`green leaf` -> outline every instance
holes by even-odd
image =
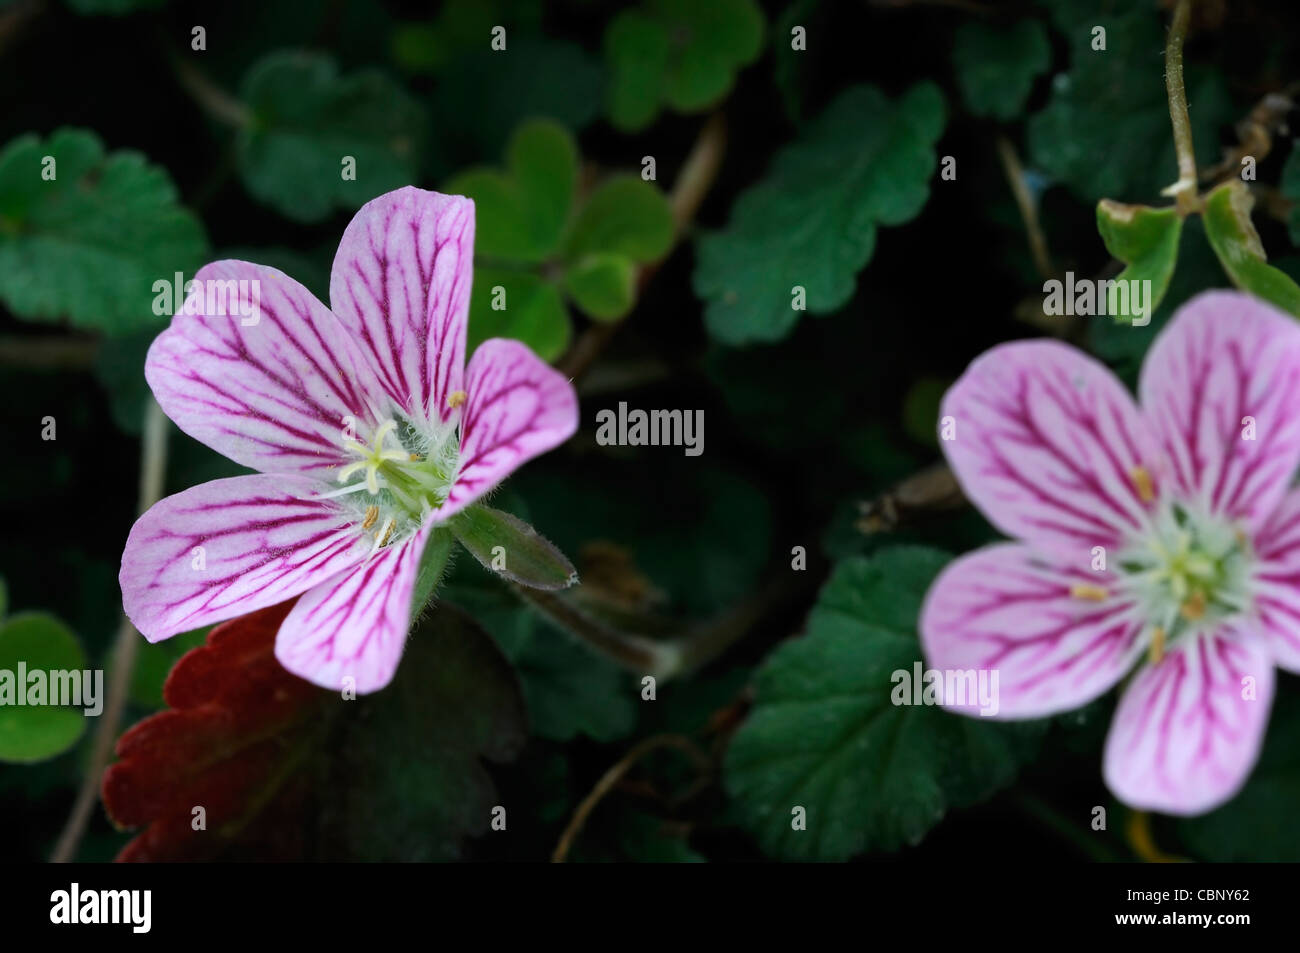
[[[157,643],[147,643],[142,638],[136,648],[136,659],[129,689],[129,697],[132,703],[151,709],[159,709],[165,706],[163,687],[169,673],[179,659],[190,650],[203,645],[211,626],[181,634]]]
[[[443,606],[414,632],[393,682],[382,692],[346,703],[323,750],[318,788],[331,794],[322,804],[321,847],[323,855],[366,861],[394,860],[407,862],[449,860],[460,856],[462,838],[487,832],[493,806],[502,803],[482,760],[505,762],[517,756],[527,740],[527,718],[515,673],[487,634],[469,617]]]
[[[1294,742],[1300,734],[1300,697],[1280,689],[1270,719],[1267,736],[1258,762],[1242,790],[1227,804],[1205,815],[1180,821],[1179,828],[1188,845],[1202,859],[1214,862],[1265,862],[1294,863],[1300,860],[1300,830],[1294,822],[1295,806],[1300,800],[1300,749]]]
[[[934,145],[944,126],[943,96],[935,85],[922,82],[893,104],[874,86],[854,86],[840,95],[799,141],[782,150],[765,179],[738,199],[726,230],[700,238],[694,282],[696,293],[706,300],[705,323],[713,337],[732,345],[784,339],[799,320],[799,312],[792,307],[792,288],[805,288],[807,310],[826,314],[844,305],[853,294],[857,275],[874,253],[877,226],[902,224],[918,214],[929,195],[929,179],[936,163]]]
[[[507,169],[504,173],[484,168],[469,170],[454,177],[443,186],[446,193],[467,195],[476,202],[476,254],[509,261],[534,263],[546,260],[557,248],[571,208],[577,176],[577,149],[572,137],[561,125],[548,120],[533,120],[519,127],[511,139],[506,155]]]
[[[458,541],[486,568],[517,584],[544,590],[558,590],[567,588],[577,583],[577,572],[567,558],[552,544],[527,523],[509,514],[480,504],[469,507],[452,517],[450,526]]]
[[[1089,206],[1106,197],[1124,201],[1149,201],[1178,177],[1171,138],[1166,89],[1161,77],[1166,30],[1154,5],[1105,3],[1100,0],[1044,0],[1070,48],[1070,69],[1053,77],[1051,99],[1043,110],[1030,118],[1026,129],[1030,162],[1068,187]],[[1233,107],[1221,74],[1193,67],[1186,69],[1186,87],[1198,160],[1207,167],[1218,159],[1218,128],[1233,119]],[[1105,28],[1106,50],[1092,49],[1094,27]]]
[[[1264,250],[1250,217],[1254,199],[1241,180],[1234,179],[1213,189],[1206,198],[1203,214],[1207,238],[1225,271],[1235,286],[1277,306],[1295,316],[1300,316],[1300,286],[1287,274],[1267,264]]]
[[[1007,121],[1019,115],[1037,77],[1046,71],[1050,64],[1051,52],[1045,29],[1037,20],[1022,20],[1010,27],[992,27],[973,20],[961,25],[954,38],[953,57],[957,80],[967,106],[973,114]]]
[[[138,11],[156,9],[165,5],[169,0],[67,0],[68,5],[74,12],[84,15],[101,15],[124,16]]]
[[[611,21],[605,32],[604,51],[611,75],[606,98],[608,115],[615,128],[633,133],[650,125],[664,104],[686,114],[712,106],[729,92],[738,70],[755,59],[761,50],[764,21],[762,11],[753,0],[712,0],[706,4],[690,0],[650,0],[639,9],[622,12]]]
[[[636,268],[632,261],[620,254],[589,254],[573,264],[564,275],[564,287],[576,305],[592,318],[601,321],[612,321],[623,317],[632,309],[636,299]]]
[[[402,87],[380,72],[368,70],[340,76],[334,60],[325,54],[280,51],[269,54],[251,67],[243,82],[243,96],[253,116],[239,138],[239,164],[244,183],[253,196],[292,220],[317,223],[339,208],[355,209],[378,195],[413,183],[417,176],[425,135],[424,110]],[[355,179],[343,178],[345,157],[355,159]]]
[[[85,729],[85,717],[80,709],[50,704],[51,685],[49,676],[51,672],[84,672],[87,661],[76,637],[59,619],[47,614],[34,612],[16,615],[0,625],[0,694],[9,695],[0,706],[0,762],[33,763],[55,757],[73,746]],[[28,676],[34,672],[44,672],[46,703],[38,705],[17,705],[18,696],[26,697],[27,685],[18,685],[20,662]]]
[[[809,617],[806,634],[777,647],[757,674],[755,706],[729,746],[723,776],[736,813],[771,857],[793,860],[842,860],[868,850],[890,850],[919,842],[950,808],[974,803],[1010,782],[1034,745],[1044,723],[1009,725],[953,714],[936,707],[893,705],[894,671],[911,672],[922,655],[914,627],[925,592],[948,558],[944,553],[917,547],[897,547],[880,551],[871,559],[851,557],[838,565]],[[807,830],[792,829],[792,808],[805,808]]]
[[[655,261],[667,253],[673,242],[675,227],[671,210],[666,198],[657,187],[635,175],[614,175],[600,183],[578,213],[565,243],[564,258],[571,261],[588,254],[603,253],[619,254],[639,263]]]
[[[471,294],[470,321],[468,331],[468,347],[470,352],[482,342],[493,337],[513,338],[526,343],[543,360],[551,361],[560,356],[568,346],[571,336],[571,325],[569,315],[556,285],[535,272],[488,267],[477,267]],[[493,308],[497,287],[504,291],[504,306],[500,311]]]
[[[1134,315],[1123,313],[1117,298],[1119,283],[1133,280],[1150,282],[1151,293],[1145,317],[1149,319],[1164,298],[1175,270],[1182,228],[1182,219],[1173,208],[1155,209],[1144,206],[1127,205],[1104,199],[1097,206],[1097,227],[1109,253],[1127,265],[1108,289],[1107,313],[1120,323],[1130,323]]]
[[[30,134],[11,141],[0,153],[0,299],[20,318],[45,322],[62,320],[113,335],[162,326],[166,319],[153,313],[153,282],[171,279],[176,270],[191,274],[206,254],[206,241],[200,222],[177,202],[177,192],[166,172],[135,152],[123,151],[106,156],[100,139],[90,131],[65,128],[55,131],[46,141]],[[56,177],[45,180],[46,169]]]

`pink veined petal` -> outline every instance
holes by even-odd
[[[1015,719],[1039,717],[1080,707],[1113,687],[1131,667],[1143,647],[1142,622],[1133,603],[1113,595],[1115,578],[1110,573],[1063,568],[1015,542],[991,545],[959,558],[944,569],[929,590],[920,617],[920,635],[928,669],[987,672],[988,685],[997,671],[997,713],[985,712],[988,717]],[[945,706],[970,715],[981,714],[978,700],[946,699]],[[1082,598],[1071,593],[1079,585],[1094,596],[1106,591],[1106,599]]]
[[[475,228],[474,203],[467,198],[407,187],[380,196],[360,208],[346,229],[333,262],[330,290],[332,309],[358,340],[390,397],[413,419],[453,425],[459,411],[448,404],[449,396],[462,389]]]
[[[297,601],[277,633],[275,655],[286,669],[315,684],[335,691],[352,686],[359,693],[375,692],[390,683],[403,652],[411,620],[411,602],[418,569],[429,531],[427,525],[402,543],[389,546],[360,564],[314,587]]]
[[[578,429],[577,395],[569,381],[518,341],[492,338],[477,347],[466,373],[467,398],[462,422],[458,473],[444,506],[437,513],[443,519],[489,491],[522,463],[564,442]]]
[[[1134,402],[1115,377],[1098,362],[1071,347],[1052,341],[1029,341],[998,346],[978,358],[946,394],[941,409],[941,435],[945,424],[953,429],[941,445],[965,492],[993,524],[1005,533],[1044,548],[1066,551],[1070,564],[1083,563],[1094,546],[1114,547],[1145,524],[1160,477],[1149,459],[1151,440]]]
[[[1105,781],[1118,798],[1134,808],[1190,816],[1208,811],[1231,799],[1246,780],[1258,756],[1268,719],[1275,681],[1273,665],[1265,640],[1258,632],[1243,627],[1200,636],[1174,646],[1156,666],[1145,665],[1123,694],[1106,742],[1104,761]]]
[[[162,409],[182,430],[236,462],[263,472],[307,472],[329,479],[325,471],[347,458],[342,444],[346,416],[370,417],[369,407],[386,398],[345,328],[305,287],[273,268],[228,259],[207,265],[196,274],[194,292],[149,350],[145,370],[147,380]],[[243,282],[250,295],[256,286],[258,309],[246,317],[220,301],[221,282]]]
[[[1277,666],[1292,672],[1300,673],[1300,490],[1289,491],[1253,540],[1258,561],[1253,573],[1255,609],[1261,624],[1261,629]]]
[[[1300,329],[1294,319],[1243,293],[1208,291],[1183,306],[1153,344],[1142,368],[1139,391],[1143,410],[1167,460],[1168,480],[1179,497],[1199,501],[1206,511],[1236,519],[1249,529],[1261,527],[1283,496],[1300,458]]]
[[[202,484],[165,499],[148,510],[133,526],[124,550],[119,578],[126,616],[149,641],[156,641],[286,600],[360,562],[367,550],[359,529],[334,502],[310,499],[320,484],[308,477],[258,475],[222,479]]]

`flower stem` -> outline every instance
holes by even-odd
[[[1198,180],[1189,114],[1184,83],[1183,46],[1190,20],[1191,0],[1179,0],[1173,16],[1167,44],[1165,73],[1169,107],[1180,178],[1175,184],[1164,190],[1164,194],[1175,196],[1177,213],[1184,218],[1200,209],[1200,201],[1197,190]]]
[[[111,668],[105,706],[96,726],[89,761],[72,809],[51,856],[52,863],[69,862],[74,859],[98,797],[102,775],[108,763],[125,709],[140,636],[125,615],[119,625],[114,648],[110,656]],[[138,511],[142,514],[162,497],[167,457],[168,422],[156,401],[150,395],[145,411],[141,458]]]

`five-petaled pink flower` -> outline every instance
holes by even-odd
[[[163,500],[138,519],[125,546],[120,577],[126,614],[151,642],[301,595],[279,630],[275,653],[287,669],[324,687],[376,691],[391,680],[407,638],[417,571],[426,542],[442,523],[491,489],[524,461],[564,442],[577,428],[577,398],[569,382],[519,342],[495,338],[481,344],[465,367],[466,327],[472,272],[474,205],[467,199],[407,187],[368,202],[349,223],[334,259],[328,309],[300,284],[273,268],[236,261],[218,261],[200,270],[185,306],[149,349],[145,377],[163,410],[183,431],[258,474],[212,481]],[[228,280],[258,281],[260,315],[217,314],[202,289]]]
[[[1122,693],[1106,744],[1103,775],[1115,795],[1134,807],[1184,815],[1207,811],[1235,795],[1258,757],[1274,690],[1274,666],[1300,672],[1300,491],[1288,489],[1300,458],[1300,328],[1293,319],[1242,293],[1203,293],[1183,307],[1154,342],[1140,374],[1139,407],[1104,366],[1063,344],[1041,340],[999,346],[977,359],[945,396],[940,415],[951,429],[943,448],[966,494],[998,529],[1020,541],[991,545],[956,560],[935,580],[919,622],[927,664],[938,670],[997,670],[1000,684],[999,718],[1032,718],[1076,708],[1100,696],[1136,669]],[[976,715],[979,704],[950,699],[957,710]]]

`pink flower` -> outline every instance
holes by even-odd
[[[945,397],[940,415],[955,430],[942,445],[967,495],[997,528],[1020,541],[988,546],[954,561],[936,580],[923,607],[920,628],[927,663],[934,669],[998,671],[1002,718],[1034,718],[1079,707],[1103,694],[1136,668],[1121,697],[1107,740],[1103,773],[1114,794],[1133,807],[1186,815],[1207,811],[1230,799],[1246,780],[1260,749],[1274,689],[1274,666],[1300,672],[1300,492],[1288,489],[1300,458],[1300,328],[1293,319],[1242,293],[1203,293],[1183,307],[1152,345],[1140,375],[1140,408],[1105,367],[1074,349],[1048,340],[1000,345],[975,361]],[[973,715],[978,705],[950,706]]]
[[[299,283],[273,268],[237,261],[219,261],[200,269],[185,305],[149,350],[145,375],[164,412],[185,432],[257,474],[212,481],[163,500],[138,519],[125,546],[120,576],[125,612],[150,642],[300,596],[277,633],[276,656],[287,669],[321,686],[369,692],[386,686],[395,672],[409,628],[415,579],[426,542],[442,523],[495,486],[521,463],[564,442],[577,429],[577,398],[569,382],[518,342],[495,338],[480,345],[465,368],[466,327],[472,272],[474,205],[467,199],[407,187],[368,202],[349,223],[332,264],[329,310]],[[213,305],[215,282],[234,280],[259,289],[260,311],[247,317]]]

